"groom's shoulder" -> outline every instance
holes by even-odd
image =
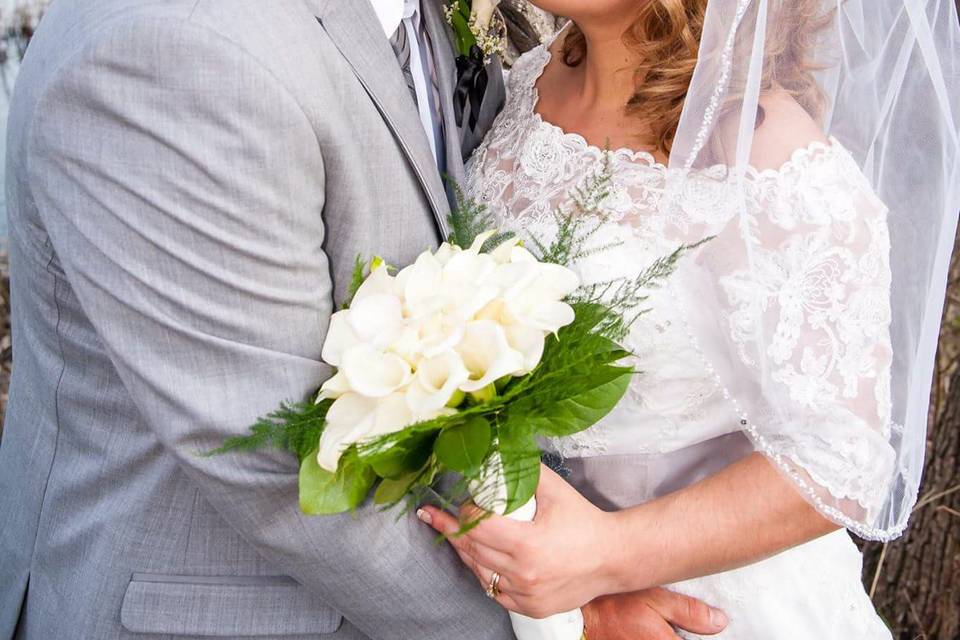
[[[79,50],[93,48],[108,42],[116,49],[118,44],[144,48],[155,38],[158,45],[191,46],[200,42],[245,50],[255,57],[267,57],[271,49],[276,55],[278,43],[291,42],[297,31],[316,27],[309,10],[312,0],[169,0],[65,0],[52,4],[30,48],[42,51],[35,57],[44,57],[54,67],[57,59],[66,60]]]

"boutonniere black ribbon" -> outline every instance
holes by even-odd
[[[471,47],[469,55],[461,55],[456,58],[457,82],[454,94],[454,108],[457,127],[463,127],[464,113],[469,102],[470,108],[469,126],[471,130],[477,126],[478,118],[488,83],[488,75],[485,63],[485,56],[479,46],[475,45]]]

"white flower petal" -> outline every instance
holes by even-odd
[[[521,262],[500,264],[491,278],[492,283],[501,288],[503,298],[508,300],[517,297],[534,284],[538,275],[537,263],[528,263]]]
[[[517,245],[512,249],[510,256],[510,261],[514,263],[534,262],[539,263],[539,262],[535,256],[523,246]]]
[[[404,269],[397,277],[403,288],[403,299],[409,317],[418,317],[433,312],[442,305],[442,298],[438,298],[441,290],[443,267],[433,254],[427,251],[419,256],[414,264]]]
[[[412,377],[412,373],[409,363],[396,354],[385,353],[369,345],[359,344],[344,353],[340,370],[344,375],[352,389],[361,395],[371,398],[383,398],[406,386]]]
[[[416,422],[414,415],[407,403],[405,393],[394,393],[380,401],[377,407],[373,429],[367,434],[366,438],[374,438],[385,435],[395,433]]]
[[[357,291],[351,303],[351,306],[368,297],[373,295],[384,294],[396,294],[396,279],[390,275],[388,265],[382,264],[371,272]]]
[[[505,326],[505,332],[510,346],[524,355],[524,370],[518,373],[524,376],[535,369],[541,361],[544,351],[547,333],[537,329],[520,325]]]
[[[468,251],[470,253],[475,255],[480,253],[485,243],[496,234],[497,231],[491,230],[482,233],[477,236]]]
[[[360,342],[350,323],[350,310],[343,310],[335,313],[331,316],[321,355],[322,359],[327,363],[336,367],[340,366],[343,353]]]
[[[319,450],[317,460],[320,467],[332,473],[336,472],[340,457],[350,446],[363,438],[373,429],[377,405],[375,400],[352,393],[348,393],[334,401],[327,413],[325,427],[320,439]]]
[[[379,293],[370,295],[354,302],[351,306],[349,318],[352,329],[360,341],[372,344],[379,348],[385,348],[398,337],[403,327],[403,315],[401,299],[392,294]]]
[[[430,358],[454,348],[463,338],[465,327],[464,323],[453,317],[438,313],[424,320],[420,325],[419,352],[425,357]]]
[[[573,271],[563,266],[549,263],[541,263],[539,266],[539,273],[536,282],[538,287],[547,292],[547,295],[561,299],[575,292],[580,287],[580,277]]]
[[[336,374],[324,382],[318,395],[317,401],[328,399],[335,399],[349,392],[353,391],[346,377],[339,370]]]
[[[437,250],[434,255],[437,260],[441,265],[445,265],[452,257],[462,251],[460,247],[444,242]]]
[[[465,329],[464,337],[456,349],[470,373],[470,380],[460,385],[460,389],[466,392],[479,391],[503,377],[516,374],[524,369],[524,355],[510,346],[502,326],[489,320],[469,322]]]
[[[542,300],[537,303],[525,304],[516,300],[507,305],[505,315],[509,324],[516,324],[540,330],[549,333],[556,333],[559,329],[572,323],[575,318],[575,313],[572,307],[564,302],[549,300]]]
[[[498,264],[504,264],[510,262],[512,253],[514,248],[520,246],[520,237],[514,236],[501,243],[489,254]]]
[[[480,25],[485,29],[489,27],[492,19],[493,13],[500,1],[501,0],[473,0],[471,8],[476,15]]]
[[[469,380],[469,374],[459,355],[453,351],[447,351],[437,356],[423,361],[418,367],[413,381],[407,391],[407,402],[414,414],[418,416],[423,416],[441,409],[446,405],[458,390],[459,386]]]

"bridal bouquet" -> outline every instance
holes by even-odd
[[[634,368],[621,363],[629,354],[617,344],[645,299],[643,291],[671,273],[684,247],[660,260],[633,279],[584,288],[568,264],[584,253],[593,230],[582,214],[592,196],[589,189],[578,195],[576,211],[558,217],[558,235],[549,245],[534,238],[530,249],[516,237],[481,230],[489,223],[483,208],[463,201],[451,218],[452,238],[436,250],[423,252],[414,263],[397,270],[379,259],[357,263],[350,300],[331,319],[321,358],[336,370],[308,404],[284,405],[252,426],[251,434],[229,440],[216,453],[277,445],[300,459],[299,496],[302,511],[313,516],[354,510],[370,499],[386,508],[405,501],[413,508],[441,475],[456,474],[462,482],[443,498],[454,501],[468,489],[475,503],[488,512],[532,520],[541,461],[538,438],[568,436],[591,427],[615,407],[627,389]],[[519,638],[579,639],[583,622],[578,610],[543,622],[513,616]],[[602,177],[592,190],[603,190]]]

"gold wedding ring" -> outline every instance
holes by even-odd
[[[497,598],[500,594],[499,585],[501,578],[501,576],[499,572],[494,571],[491,578],[490,582],[486,590],[486,594],[489,598],[493,599]]]

